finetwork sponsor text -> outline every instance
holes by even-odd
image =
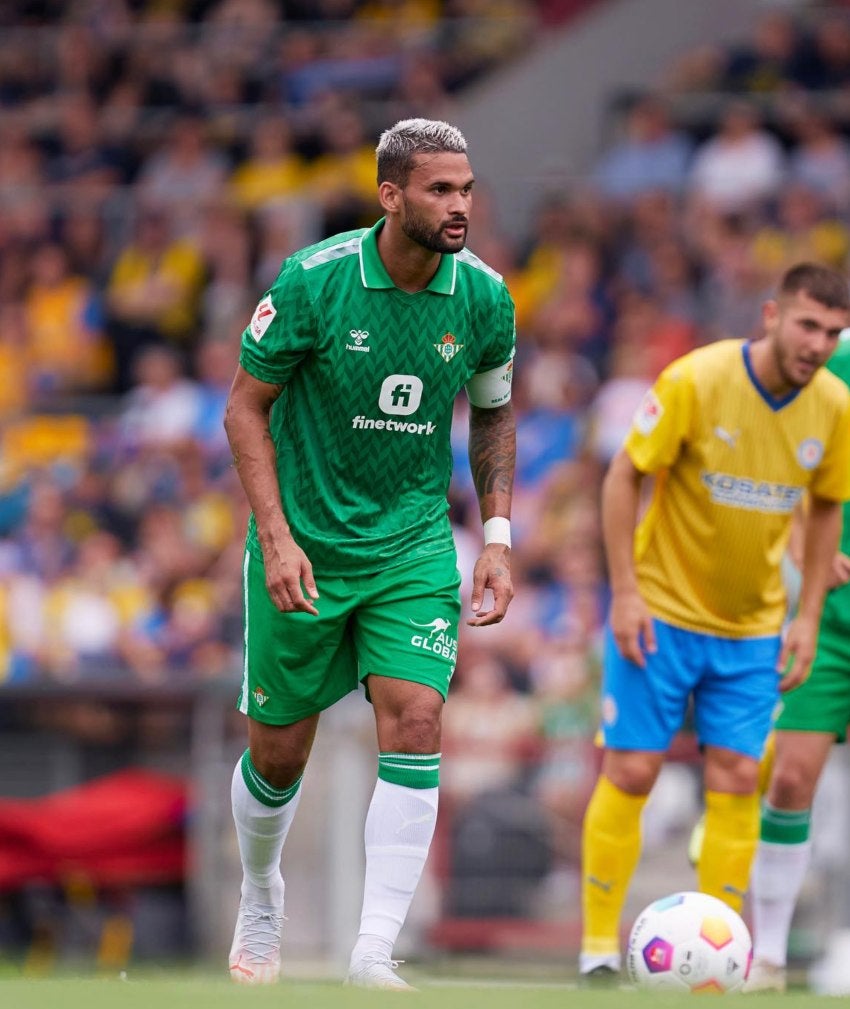
[[[430,421],[421,423],[401,421],[390,419],[382,419],[368,418],[363,415],[359,415],[351,419],[353,429],[364,430],[372,429],[421,435],[431,435],[437,430],[437,426]]]

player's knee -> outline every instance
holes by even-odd
[[[275,789],[284,789],[290,787],[304,773],[309,753],[309,747],[294,746],[288,741],[286,747],[272,738],[253,743],[251,749],[251,760],[259,774]]]
[[[654,760],[648,759],[648,755],[641,753],[632,753],[628,754],[617,754],[614,759],[607,759],[613,756],[608,754],[603,766],[603,773],[620,790],[630,795],[648,795],[654,785],[658,772],[658,766]]]
[[[816,780],[803,765],[791,762],[783,762],[775,767],[771,780],[768,796],[768,801],[779,809],[803,809],[811,806]]]
[[[412,706],[403,709],[394,716],[388,734],[393,741],[390,748],[398,752],[415,753],[435,753],[440,747],[440,737],[441,711],[432,709],[427,706]]]

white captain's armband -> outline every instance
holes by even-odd
[[[511,387],[513,371],[513,359],[505,364],[485,372],[473,375],[466,385],[466,390],[469,401],[473,406],[488,409],[504,405],[511,400]]]

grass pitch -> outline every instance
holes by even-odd
[[[158,974],[130,973],[127,979],[79,977],[40,979],[7,978],[0,981],[0,1005],[9,1009],[284,1009],[378,1009],[382,1006],[405,1005],[410,1009],[591,1009],[646,1009],[660,1002],[664,1008],[693,1007],[693,995],[666,995],[626,990],[590,991],[577,989],[574,983],[470,979],[434,978],[409,970],[404,977],[421,988],[417,994],[363,991],[345,988],[336,982],[283,981],[278,985],[252,988],[235,985],[226,978],[214,979],[188,973]],[[757,1001],[757,1009],[810,1009],[813,996],[805,993],[749,996]]]

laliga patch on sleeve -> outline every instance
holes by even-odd
[[[257,343],[261,340],[277,313],[270,296],[266,296],[258,304],[252,317],[249,327],[252,336]]]
[[[638,432],[644,435],[650,434],[657,425],[664,411],[662,404],[653,390],[649,390],[645,395],[636,412],[633,423]]]

